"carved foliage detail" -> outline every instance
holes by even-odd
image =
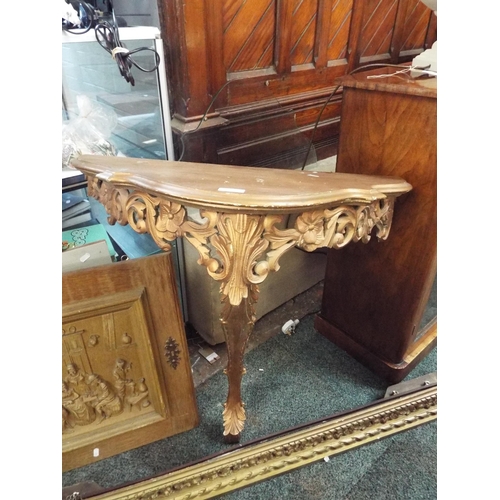
[[[160,248],[164,250],[171,250],[170,242],[181,236],[185,236],[200,252],[202,265],[210,265],[209,252],[205,249],[206,238],[215,233],[215,225],[216,221],[209,217],[205,217],[205,222],[200,224],[187,220],[185,208],[178,203],[164,199],[149,193],[116,188],[111,184],[97,179],[89,174],[88,179],[88,193],[104,205],[109,216],[108,220],[110,224],[118,223],[122,225],[129,224],[138,233],[149,233]]]
[[[239,305],[242,299],[249,297],[249,285],[262,282],[268,274],[268,264],[264,261],[258,262],[257,258],[266,250],[269,244],[262,236],[263,230],[263,217],[243,214],[219,214],[217,226],[219,232],[210,238],[210,242],[216,249],[220,258],[220,264],[215,270],[207,269],[213,279],[222,280],[221,291],[222,295],[228,297],[231,305]]]
[[[258,292],[258,284],[264,281],[270,271],[277,271],[279,267],[278,259],[289,249],[295,245],[307,251],[313,251],[320,247],[340,248],[351,242],[369,242],[373,228],[380,240],[388,237],[392,219],[394,198],[390,197],[367,204],[352,202],[331,209],[317,210],[302,213],[297,218],[293,228],[279,229],[274,226],[282,219],[280,215],[251,215],[240,213],[221,213],[201,209],[202,224],[188,219],[185,208],[179,204],[148,193],[115,188],[110,184],[89,176],[89,193],[102,203],[110,216],[110,223],[130,224],[133,229],[140,233],[148,232],[160,248],[167,250],[171,249],[170,242],[183,235],[199,252],[198,263],[206,267],[208,274],[214,279],[221,282],[221,295],[229,299],[230,305],[239,305],[243,299]],[[214,248],[216,255],[210,253]]]
[[[269,243],[262,238],[263,226],[263,217],[240,214],[221,214],[211,211],[199,211],[204,221],[199,223],[187,219],[185,208],[180,204],[143,192],[135,191],[131,193],[124,189],[115,188],[110,184],[89,176],[89,193],[104,205],[108,214],[110,223],[130,224],[137,233],[148,232],[160,248],[168,251],[171,247],[169,242],[182,235],[197,249],[200,256],[198,263],[206,267],[208,273],[215,280],[222,281],[221,290],[222,294],[229,297],[230,304],[238,305],[243,297],[248,297],[249,285],[263,282],[268,272],[268,265],[265,260],[256,265],[256,258],[265,251]],[[210,245],[217,250],[217,257],[212,256]]]
[[[128,191],[125,189],[119,189],[108,183],[106,183],[98,179],[94,176],[88,176],[88,194],[98,200],[105,208],[108,215],[108,220],[110,224],[114,224],[117,222],[124,226],[128,221],[127,219],[126,204],[128,197]]]
[[[366,205],[343,205],[333,209],[317,210],[303,213],[297,217],[294,227],[282,230],[275,227],[275,221],[271,216],[267,218],[264,237],[270,242],[270,251],[266,254],[270,269],[275,270],[279,269],[278,259],[290,248],[296,246],[310,252],[322,247],[339,249],[351,242],[361,241],[366,244],[370,239],[372,230],[376,227],[376,235],[380,240],[388,237],[392,219],[394,199],[389,198],[384,200],[378,200]]]
[[[226,402],[224,408],[223,412],[224,430],[223,435],[239,435],[243,429],[246,416],[244,407],[244,403],[230,404]]]

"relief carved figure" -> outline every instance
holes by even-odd
[[[87,374],[81,371],[75,363],[67,364],[67,374],[62,383],[62,433],[71,432],[77,426],[82,426],[92,424],[98,424],[116,415],[121,414],[127,407],[130,411],[134,408],[142,409],[150,406],[149,390],[143,376],[136,381],[127,376],[132,367],[132,363],[118,357],[115,361],[113,372],[114,383],[109,382],[96,373]]]
[[[121,413],[123,409],[122,401],[108,382],[104,380],[99,376],[95,374],[91,374],[88,378],[89,387],[91,388],[90,399],[96,412],[99,416],[98,423],[99,423],[108,418]]]
[[[73,363],[69,363],[66,368],[67,368],[67,374],[65,378],[65,381],[67,385],[75,389],[79,394],[83,395],[87,390],[87,384],[85,380],[85,374],[81,371],[77,365]]]
[[[131,379],[127,377],[127,373],[131,368],[131,364],[125,360],[120,358],[116,360],[115,367],[113,371],[113,375],[115,380],[114,385],[116,391],[121,401],[131,409],[135,406],[141,406],[144,408],[151,404],[147,398],[149,392],[144,378],[140,379],[138,384]]]
[[[94,409],[91,405],[89,405],[85,394],[78,394],[73,387],[70,387],[67,383],[63,382],[62,385],[62,396],[63,418],[63,428],[73,427],[75,425],[87,425],[91,423],[95,420],[96,416]]]
[[[123,400],[125,396],[126,390],[126,386],[133,385],[133,381],[127,377],[127,372],[131,369],[130,365],[127,365],[126,361],[122,359],[117,359],[116,362],[115,367],[113,371],[113,375],[115,380],[114,385],[116,391],[119,397]]]

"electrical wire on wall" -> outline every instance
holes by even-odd
[[[365,71],[371,69],[379,67],[388,67],[397,68],[400,70],[392,74],[374,75],[378,77],[398,76],[401,74],[406,74],[415,69],[414,67],[397,64],[383,63],[374,63],[362,66],[361,66],[349,72],[346,76],[349,76],[361,71]],[[309,142],[309,144],[301,170],[304,170],[307,164],[307,160],[314,140],[314,136],[319,124],[320,119],[329,102],[342,86],[342,84],[338,84],[328,96],[319,112],[313,128]],[[426,68],[418,68],[425,73]]]
[[[228,80],[222,85],[211,100],[203,115],[195,128],[180,135],[181,151],[177,161],[182,161],[185,151],[184,137],[197,131],[202,125],[215,101],[224,88],[234,80]],[[381,77],[394,76],[399,76],[400,74],[404,74],[416,69],[415,67],[397,64],[383,63],[373,63],[356,68],[346,75],[347,76],[352,75],[358,72],[381,67],[392,67],[400,70],[392,74],[384,75],[380,75]],[[322,106],[315,121],[309,142],[307,151],[302,165],[301,170],[305,169],[307,162],[313,143],[315,134],[319,124],[322,114],[331,100],[343,85],[339,83],[328,96]],[[418,68],[425,73],[425,68]]]
[[[219,95],[233,80],[228,80],[221,86],[211,100],[203,115],[195,128],[180,135],[181,148],[181,152],[177,161],[182,161],[183,155],[184,157],[185,149],[184,136],[195,132],[201,127],[207,116],[211,108]]]
[[[82,1],[73,3],[78,3],[80,14],[80,23],[75,26],[75,22],[69,22],[67,18],[63,17],[63,30],[69,33],[77,35],[85,33],[94,27],[96,40],[101,46],[105,50],[111,55],[112,59],[116,62],[121,75],[125,80],[133,86],[135,85],[135,81],[131,71],[133,67],[143,72],[153,72],[157,70],[160,64],[160,57],[155,49],[148,47],[141,47],[130,50],[120,41],[119,28],[114,9],[111,0],[108,0],[111,16],[111,20],[105,20],[95,8],[87,2]],[[146,68],[138,64],[132,56],[141,52],[151,52],[154,56],[154,65],[150,68]],[[68,17],[75,14],[69,12]],[[73,7],[70,3],[66,2],[67,5]],[[76,30],[79,25],[80,29]]]

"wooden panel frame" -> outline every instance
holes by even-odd
[[[154,342],[154,333],[150,319],[147,313],[149,309],[144,288],[135,290],[108,295],[93,299],[75,302],[63,307],[63,378],[66,367],[73,365],[78,370],[84,369],[86,374],[96,374],[104,381],[103,373],[108,372],[121,361],[126,363],[126,367],[133,366],[135,372],[140,374],[138,380],[129,379],[128,385],[138,385],[138,381],[142,380],[144,392],[137,391],[136,399],[138,404],[132,404],[133,398],[128,398],[129,404],[116,399],[120,413],[101,420],[96,412],[91,413],[95,420],[84,425],[66,426],[68,433],[63,435],[63,469],[72,468],[93,462],[95,453],[101,459],[137,446],[137,442],[144,443],[150,431],[149,426],[165,420],[171,414],[165,397],[165,383],[159,377],[155,366],[152,346]],[[133,338],[127,335],[122,343],[115,336],[116,330],[114,324],[119,317],[127,322],[133,332]],[[69,408],[74,408],[78,404],[70,394]],[[86,384],[88,392],[92,392],[91,384]],[[73,415],[68,414],[69,422]],[[93,405],[87,408],[93,411]],[[63,396],[63,409],[65,400]],[[111,377],[107,377],[108,383]]]
[[[63,431],[62,458],[63,471],[70,470],[193,428],[199,421],[186,338],[178,298],[172,256],[166,252],[148,257],[65,273],[62,277],[63,303],[62,309],[63,327],[63,395],[67,404],[63,404]]]

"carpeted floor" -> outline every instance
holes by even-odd
[[[276,499],[285,498],[291,500],[376,500],[394,499],[420,500],[437,498],[437,423],[433,422],[397,435],[334,457],[328,462],[321,461],[293,472],[227,495],[231,500]],[[385,391],[386,385],[342,352],[311,332],[313,317],[309,316],[303,322],[294,340],[298,345],[290,346],[305,362],[318,360],[317,366],[310,365],[309,384],[305,380],[303,390],[295,402],[303,411],[319,417],[325,407],[336,410],[357,406],[381,397]],[[437,371],[437,349],[435,349],[405,380]],[[314,352],[304,358],[299,353],[310,344],[311,336],[314,340]],[[331,369],[331,381],[323,372],[328,365]],[[312,395],[306,401],[300,401],[301,397],[308,392]],[[280,338],[276,341],[286,344],[287,339]],[[290,345],[283,345],[288,352]]]
[[[278,334],[248,352],[245,358],[246,374],[242,382],[243,399],[246,405],[247,419],[241,442],[246,442],[345,410],[365,405],[384,396],[388,384],[319,334],[313,327],[314,314],[309,314],[301,320],[292,336]],[[437,423],[432,422],[334,457],[328,462],[321,461],[275,478],[225,495],[232,500],[266,499],[316,500],[433,499],[437,497]],[[154,475],[225,449],[222,439],[222,409],[227,391],[227,378],[219,371],[196,387],[197,400],[201,421],[198,427],[190,431],[63,474],[63,487],[82,482],[93,481],[105,488]],[[437,372],[437,349],[433,350],[405,380]]]

